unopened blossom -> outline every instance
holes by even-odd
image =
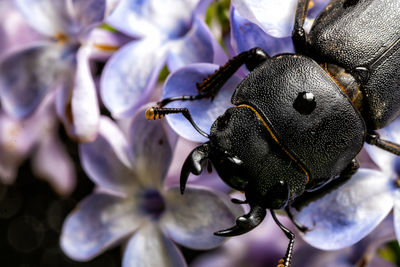
[[[146,1],[130,0],[122,0],[116,9],[106,21],[118,30],[136,39],[127,44],[114,54],[105,66],[100,86],[102,99],[105,105],[115,117],[132,115],[138,107],[147,101],[152,94],[161,69],[166,64],[171,72],[189,63],[206,62],[221,64],[225,62],[227,58],[222,49],[212,35],[204,21],[204,14],[211,0],[150,0]]]
[[[193,249],[209,249],[218,246],[225,239],[213,235],[214,232],[232,224],[237,214],[243,211],[229,201],[226,196],[208,189],[188,186],[184,196],[180,194],[179,187],[164,187],[164,179],[169,167],[174,142],[170,142],[162,122],[158,121],[146,121],[143,109],[135,118],[130,128],[129,141],[109,118],[101,118],[99,133],[94,142],[80,145],[81,161],[86,172],[98,187],[92,194],[82,201],[67,218],[64,224],[61,237],[61,247],[66,254],[73,259],[83,261],[89,260],[111,247],[121,243],[124,243],[123,266],[186,266],[185,261],[174,242]]]
[[[97,132],[99,112],[96,90],[89,65],[89,57],[93,46],[87,44],[88,33],[104,19],[106,4],[105,0],[72,1],[56,0],[15,0],[14,4],[30,26],[44,36],[42,40],[34,43],[28,47],[9,55],[0,65],[0,95],[3,107],[7,113],[16,118],[26,118],[34,112],[47,94],[53,90],[57,90],[56,102],[57,106],[57,112],[68,132],[72,137],[80,141],[89,141],[93,139]]]

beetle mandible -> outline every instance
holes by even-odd
[[[400,115],[400,7],[399,0],[332,0],[316,19],[309,33],[304,32],[303,26],[308,10],[309,0],[298,0],[292,37],[296,54],[282,54],[271,57],[259,47],[238,54],[198,85],[198,95],[166,98],[145,112],[148,119],[156,119],[172,113],[182,113],[198,132],[209,139],[190,153],[183,165],[180,180],[181,190],[183,194],[189,174],[199,175],[204,167],[211,162],[221,179],[234,189],[245,192],[246,201],[232,200],[239,204],[247,203],[250,207],[249,213],[237,218],[235,226],[214,233],[221,236],[233,236],[245,233],[257,226],[266,217],[266,209],[269,209],[275,221],[290,240],[285,257],[280,262],[281,266],[290,266],[294,239],[294,234],[283,226],[276,218],[274,210],[287,208],[295,201],[317,191],[324,191],[332,185],[343,183],[357,171],[358,164],[355,158],[366,142],[400,156],[400,145],[381,139],[375,130],[385,127]],[[171,101],[194,101],[198,99],[213,98],[221,87],[244,63],[250,73],[237,87],[232,97],[233,108],[229,109],[213,123],[209,134],[199,129],[186,108],[165,108]]]

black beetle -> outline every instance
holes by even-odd
[[[400,146],[381,139],[374,131],[387,125],[400,115],[400,0],[332,0],[316,19],[308,35],[302,27],[308,11],[309,0],[299,0],[296,12],[292,38],[297,54],[281,54],[271,58],[260,48],[251,49],[236,56],[197,86],[200,93],[194,96],[181,96],[162,100],[157,106],[146,110],[147,119],[155,119],[171,113],[182,113],[202,135],[210,139],[192,151],[183,165],[180,182],[182,194],[190,172],[198,176],[210,160],[221,178],[233,188],[245,192],[246,201],[232,200],[236,203],[249,203],[251,212],[238,218],[234,227],[214,233],[221,236],[232,236],[245,233],[257,226],[265,217],[266,209],[270,209],[273,218],[290,240],[285,258],[279,263],[283,266],[290,266],[294,235],[279,223],[273,210],[285,208],[291,217],[288,207],[298,200],[316,192],[327,191],[330,186],[342,183],[351,177],[359,166],[355,158],[366,142],[396,154],[400,156]],[[187,109],[165,108],[164,106],[173,101],[179,101],[213,98],[221,87],[243,63],[251,72],[236,88],[231,102],[236,106],[229,109],[213,123],[209,136],[195,125]]]

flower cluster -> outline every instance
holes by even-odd
[[[183,162],[191,149],[206,139],[180,114],[172,114],[162,121],[146,121],[145,109],[166,98],[199,94],[197,84],[213,73],[230,58],[258,46],[272,56],[283,53],[295,53],[291,36],[297,0],[291,0],[80,0],[3,0],[0,4],[0,105],[0,183],[9,185],[15,181],[19,166],[28,158],[36,176],[44,177],[58,194],[66,196],[73,191],[77,179],[75,163],[79,164],[94,185],[93,192],[81,201],[65,220],[60,235],[60,247],[68,257],[77,261],[90,261],[108,249],[121,244],[123,249],[122,266],[187,266],[187,258],[179,249],[178,245],[193,250],[213,250],[190,262],[195,266],[242,266],[246,264],[258,267],[277,263],[287,244],[287,240],[270,218],[248,235],[227,240],[212,234],[234,224],[236,218],[244,213],[244,207],[230,202],[230,189],[214,181],[220,181],[216,174],[203,173],[193,179],[182,196],[177,183]],[[399,158],[375,147],[367,146],[362,153],[360,169],[349,181],[293,212],[295,222],[308,229],[299,233],[304,241],[297,241],[295,253],[301,262],[293,262],[293,266],[313,266],[328,265],[327,258],[337,266],[347,266],[361,262],[383,262],[374,252],[387,240],[400,239],[400,183]],[[187,108],[200,129],[209,131],[214,121],[230,107],[235,88],[249,72],[243,66],[224,84],[215,97],[191,101],[177,101],[169,104],[167,108]],[[308,31],[315,17],[327,5],[328,0],[314,0],[304,26]],[[379,132],[388,139],[400,144],[400,120]],[[59,131],[64,131],[71,142],[76,142],[80,158],[71,158],[60,138]],[[316,255],[313,262],[301,259],[304,254]],[[324,250],[342,250],[333,252],[319,252],[308,245]],[[291,220],[283,218],[286,225]]]

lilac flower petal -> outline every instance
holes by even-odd
[[[106,9],[106,0],[76,0],[72,2],[70,7],[67,5],[71,10],[71,14],[72,22],[69,26],[69,32],[78,34],[80,30],[87,29],[103,21],[105,15]],[[79,25],[79,31],[75,28]]]
[[[33,42],[38,40],[42,38],[39,34],[28,25],[24,19],[19,11],[14,7],[12,0],[4,0],[0,2],[0,14],[3,14],[0,18],[0,58],[13,51],[17,51],[29,45]]]
[[[103,102],[108,109],[116,116],[127,115],[132,115],[137,108],[146,101],[151,93],[157,79],[160,71],[165,62],[166,52],[165,48],[161,48],[159,42],[152,39],[144,39],[146,40],[135,41],[126,45],[113,55],[105,66],[102,76],[100,86],[100,91]]]
[[[6,185],[14,183],[17,174],[19,163],[20,165],[26,156],[32,144],[31,138],[24,138],[21,124],[17,121],[9,117],[3,113],[0,113],[0,182]]]
[[[386,127],[380,130],[380,134],[382,139],[390,140],[391,141],[399,144],[400,142],[400,119],[398,118]]]
[[[45,35],[58,38],[70,37],[78,34],[88,27],[103,20],[105,13],[105,0],[88,0],[66,1],[40,0],[14,0],[17,6],[29,24],[39,32]]]
[[[294,16],[298,0],[288,0],[284,1],[278,0],[263,1],[255,0],[232,0],[232,4],[237,10],[241,16],[260,26],[265,32],[273,37],[280,38],[290,36],[294,22]]]
[[[221,89],[213,101],[206,99],[194,101],[187,101],[183,102],[179,101],[173,102],[167,106],[170,107],[179,108],[187,107],[191,113],[194,121],[203,131],[208,132],[212,124],[218,116],[223,114],[228,107],[232,106],[230,100],[236,86],[239,82],[239,78],[237,76],[233,76]],[[216,70],[219,66],[213,64],[203,63],[198,63],[189,65],[178,70],[170,75],[166,82],[162,99],[172,97],[186,95],[197,95],[198,92],[195,84],[201,82]],[[186,119],[180,114],[172,114],[167,116],[167,119],[170,125],[178,134],[191,141],[202,142],[206,141],[206,139],[198,133]]]
[[[74,164],[62,143],[54,136],[49,136],[41,140],[41,141],[32,160],[34,175],[49,182],[49,183],[57,193],[64,196],[70,194],[74,189],[76,182],[76,177]]]
[[[90,59],[104,62],[121,47],[126,44],[132,41],[131,38],[119,32],[109,31],[111,30],[100,28],[94,28],[90,33],[87,39],[87,41],[91,46],[93,48],[90,54]]]
[[[111,120],[103,116],[100,121],[99,132],[98,136],[93,142],[79,145],[81,162],[86,172],[95,183],[106,188],[120,192],[132,192],[138,187],[138,181],[136,175],[132,170],[131,161],[128,156],[128,145],[123,134]]]
[[[164,179],[169,168],[170,162],[172,158],[172,148],[170,147],[165,127],[166,125],[161,121],[148,121],[145,116],[145,110],[141,108],[136,115],[130,127],[130,151],[132,151],[133,157],[133,167],[142,183],[151,186],[149,187],[157,186],[161,189],[163,179]]]
[[[281,53],[286,53],[293,52],[294,50],[291,37],[281,38],[275,38],[265,33],[258,25],[251,22],[243,17],[232,7],[230,12],[231,20],[231,42],[234,49],[237,54],[255,47],[259,47],[263,49],[271,56]]]
[[[0,95],[3,108],[10,114],[16,117],[21,118],[28,116],[36,109],[46,94],[60,82],[64,73],[73,66],[70,60],[74,57],[64,46],[47,44],[41,44],[11,55],[2,62],[0,66]]]
[[[48,94],[42,102],[34,114],[30,117],[22,121],[11,117],[2,112],[0,114],[0,180],[7,185],[13,183],[19,166],[30,154],[32,150],[39,140],[45,135],[47,136],[53,129],[55,121],[54,113],[52,108],[54,98],[52,94]]]
[[[29,24],[39,32],[45,35],[54,37],[65,33],[66,24],[68,23],[68,17],[66,13],[66,1],[40,0],[14,0],[17,7],[21,12]]]
[[[164,236],[156,225],[152,223],[149,223],[140,228],[129,241],[126,248],[125,248],[122,265],[123,267],[140,266],[152,266],[185,267],[186,264],[182,254],[170,240]]]
[[[394,202],[394,227],[397,239],[398,240],[400,240],[400,192],[398,188],[393,192]]]
[[[59,91],[57,105],[58,112],[70,136],[74,139],[80,142],[88,142],[93,141],[97,134],[100,115],[97,93],[90,68],[89,63],[89,48],[84,46],[79,49],[77,57],[77,66],[73,85],[70,85],[73,81],[69,81],[69,83],[64,85]]]
[[[165,197],[167,205],[167,210],[164,216],[161,220],[162,225],[168,234],[173,240],[182,245],[194,249],[211,249],[221,244],[224,239],[213,234],[214,232],[231,227],[235,222],[236,216],[239,212],[240,207],[230,203],[226,196],[207,189],[188,187],[183,196],[180,193],[179,189],[177,187],[167,190]]]
[[[146,1],[138,0],[121,0],[120,4],[119,4],[107,20],[108,23],[120,31],[126,34],[137,37],[140,36],[145,37],[163,35],[167,38],[175,38],[181,36],[186,33],[189,28],[192,14],[199,0],[150,0]]]
[[[64,223],[60,240],[61,247],[66,254],[72,259],[82,261],[90,260],[115,244],[119,241],[135,231],[143,221],[142,216],[137,216],[135,204],[134,200],[127,198],[126,199],[103,193],[95,193],[83,200],[77,207],[67,218]]]
[[[179,68],[191,63],[206,62],[210,63],[223,64],[227,61],[227,57],[221,47],[216,41],[205,23],[198,18],[195,18],[191,30],[181,39],[171,44],[171,50],[168,56],[168,67],[171,72]]]
[[[364,147],[366,151],[367,151],[369,156],[373,161],[380,169],[381,171],[385,172],[389,175],[392,174],[395,169],[396,162],[398,162],[398,156],[395,155],[389,152],[372,145],[366,144],[365,143]]]
[[[366,169],[360,169],[350,180],[337,189],[327,194],[320,199],[304,207],[294,218],[300,223],[311,230],[305,233],[304,240],[310,244],[318,248],[327,250],[343,248],[352,245],[368,234],[383,220],[393,207],[393,201],[391,193],[393,187],[389,182],[387,175],[378,171]]]

